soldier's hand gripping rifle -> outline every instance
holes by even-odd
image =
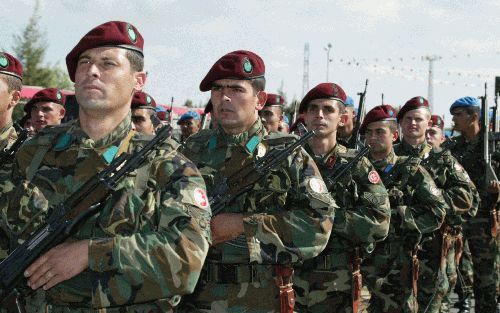
[[[23,143],[27,140],[28,136],[28,130],[24,128],[20,130],[20,132],[17,139],[12,145],[10,148],[6,148],[2,151],[0,153],[0,164],[3,164],[8,160],[13,158],[17,151]]]
[[[171,126],[165,126],[159,130],[154,138],[138,151],[131,154],[123,153],[113,160],[109,166],[95,175],[82,186],[68,197],[65,201],[49,209],[49,216],[45,225],[40,226],[26,241],[9,254],[5,260],[0,263],[0,300],[6,309],[8,304],[12,309],[12,304],[20,307],[20,292],[26,283],[23,273],[37,258],[55,246],[61,243],[77,231],[80,225],[100,210],[110,195],[116,188],[121,179],[137,169],[159,145],[170,136]],[[14,312],[24,312],[19,309]]]
[[[209,201],[212,211],[213,216],[219,213],[235,199],[244,193],[252,189],[253,185],[264,176],[268,174],[270,170],[279,166],[289,155],[302,146],[314,135],[314,131],[308,131],[296,141],[283,148],[274,148],[269,151],[262,157],[252,160],[248,163],[240,170],[226,179],[214,189],[214,190],[209,196]]]
[[[481,105],[482,121],[481,130],[483,134],[483,156],[485,164],[485,168],[486,172],[485,179],[486,186],[489,186],[492,181],[499,181],[492,166],[489,151],[489,115],[487,97],[487,85],[485,82],[485,92],[484,96],[480,97],[481,101]],[[497,192],[495,198],[494,196],[492,207],[490,208],[491,224],[491,233],[494,238],[496,238],[498,223],[498,215],[497,206],[499,199],[499,195]]]

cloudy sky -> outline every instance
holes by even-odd
[[[381,103],[381,94],[384,93],[384,102],[398,106],[415,95],[428,96],[428,62],[424,57],[436,57],[434,64],[434,112],[449,119],[448,108],[454,100],[465,95],[478,96],[484,93],[484,82],[488,83],[491,104],[493,100],[495,76],[500,76],[500,0],[408,0],[404,1],[338,0],[239,1],[235,0],[140,0],[41,0],[40,28],[45,32],[48,46],[46,61],[64,66],[65,56],[82,36],[96,25],[111,20],[125,20],[135,25],[145,38],[146,69],[149,74],[146,90],[160,103],[168,103],[173,95],[177,104],[183,104],[186,99],[191,99],[196,104],[206,103],[209,95],[198,90],[199,83],[213,63],[225,53],[240,49],[252,50],[261,56],[266,64],[267,91],[275,93],[281,86],[289,101],[303,97],[304,57],[305,43],[309,44],[309,88],[327,80],[327,52],[323,49],[331,42],[329,70],[329,81],[338,82],[351,96],[363,90],[365,79],[369,79],[366,105],[370,108]],[[0,34],[0,48],[9,51],[14,44],[12,36],[21,32],[32,13],[35,0],[2,0],[0,4],[2,15],[2,30]]]

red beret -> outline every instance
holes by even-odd
[[[47,88],[39,91],[27,102],[24,108],[24,111],[29,113],[32,109],[33,105],[39,102],[51,102],[59,104],[63,106],[65,105],[66,97],[59,89],[53,88]]]
[[[436,115],[431,115],[432,128],[433,127],[437,127],[443,129],[444,129],[444,122],[442,118],[440,116]]]
[[[264,61],[256,54],[252,52],[243,50],[237,50],[239,51],[234,51],[227,54],[222,57],[214,64],[200,84],[200,90],[204,92],[210,90],[214,81],[221,79],[230,79],[247,80],[262,77],[265,75],[265,68]]]
[[[412,98],[406,102],[404,106],[402,107],[397,115],[397,119],[399,123],[400,121],[407,112],[410,111],[417,109],[424,108],[429,109],[429,105],[428,100],[420,96],[418,96]]]
[[[134,93],[131,104],[131,109],[144,108],[155,109],[156,107],[156,103],[154,99],[148,94],[144,92],[140,91],[135,93]]]
[[[23,72],[23,67],[21,63],[18,59],[13,56],[9,54],[4,52],[0,52],[0,73],[13,76],[22,80]]]
[[[74,82],[76,69],[79,56],[87,50],[94,48],[106,46],[113,47],[118,47],[136,51],[143,55],[143,51],[144,39],[135,27],[129,23],[118,21],[112,21],[100,25],[88,32],[69,53],[66,58],[66,63],[70,79]]]
[[[284,99],[281,95],[269,93],[267,95],[267,99],[265,105],[266,106],[283,106],[284,104]]]
[[[315,87],[308,92],[302,100],[299,107],[299,112],[302,113],[306,111],[308,103],[313,100],[318,99],[328,99],[337,100],[345,104],[346,98],[346,94],[342,88],[338,85],[334,83],[321,83]]]
[[[392,106],[388,105],[381,105],[375,107],[368,112],[365,117],[360,128],[360,134],[364,134],[365,131],[368,124],[375,122],[382,121],[396,121],[396,115],[397,115],[396,111]]]
[[[166,121],[167,115],[167,111],[158,111],[157,113],[157,117],[162,121]]]

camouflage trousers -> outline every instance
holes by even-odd
[[[431,236],[423,237],[421,245],[421,249],[418,253],[418,258],[420,262],[420,271],[418,279],[418,293],[417,298],[419,305],[419,312],[432,313],[437,313],[440,309],[442,300],[448,291],[449,287],[448,278],[446,274],[446,262],[441,262],[442,247],[443,241],[443,237],[440,230],[434,232]],[[450,244],[448,237],[446,243]]]
[[[203,312],[224,313],[242,312],[261,313],[265,313],[280,312],[280,307],[279,290],[274,280],[274,265],[250,265],[242,264],[237,266],[227,265],[218,265],[206,262],[203,273],[193,294],[184,296],[182,301],[177,311],[179,313],[199,313]]]
[[[353,313],[352,300],[352,272],[350,264],[350,254],[343,252],[335,251],[327,255],[321,255],[311,260],[305,261],[303,265],[299,267],[295,267],[294,288],[296,295],[296,299],[295,312],[305,312],[324,313],[328,312]]]
[[[160,300],[158,301],[149,303],[109,308],[93,309],[89,308],[77,307],[58,305],[46,305],[44,310],[39,312],[54,313],[170,313],[175,312],[170,302],[166,300]]]
[[[457,282],[454,289],[455,293],[459,296],[459,299],[463,299],[469,295],[472,295],[472,289],[474,278],[473,276],[474,274],[473,270],[472,257],[469,247],[468,241],[464,236],[464,250],[458,266],[457,276],[458,276]]]
[[[474,276],[473,288],[475,303],[475,311],[483,313],[493,313],[497,312],[497,290],[499,273],[498,264],[498,238],[492,237],[490,230],[490,218],[474,217],[465,226],[465,236],[469,243],[469,248],[471,252]]]
[[[383,312],[388,313],[416,313],[418,310],[418,305],[416,297],[413,292],[412,283],[412,270],[413,260],[411,251],[404,251],[402,242],[394,240],[388,240],[378,243],[374,251],[363,263],[362,270],[365,283],[371,295],[369,305],[367,311],[373,313]]]

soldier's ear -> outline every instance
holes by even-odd
[[[21,92],[17,90],[15,90],[11,92],[11,97],[10,101],[8,105],[8,109],[14,108],[20,100],[21,98]]]
[[[399,133],[397,130],[393,132],[392,135],[392,142],[396,142],[399,137]]]
[[[267,93],[263,91],[259,91],[256,96],[257,96],[258,102],[256,106],[256,110],[261,110],[264,106],[267,100]]]
[[[134,86],[134,90],[135,92],[142,91],[144,87],[146,82],[147,76],[146,72],[142,71],[140,72],[135,72],[134,75],[135,82]]]
[[[340,119],[339,126],[344,126],[346,123],[349,117],[347,113],[344,111],[345,112],[340,115]]]

